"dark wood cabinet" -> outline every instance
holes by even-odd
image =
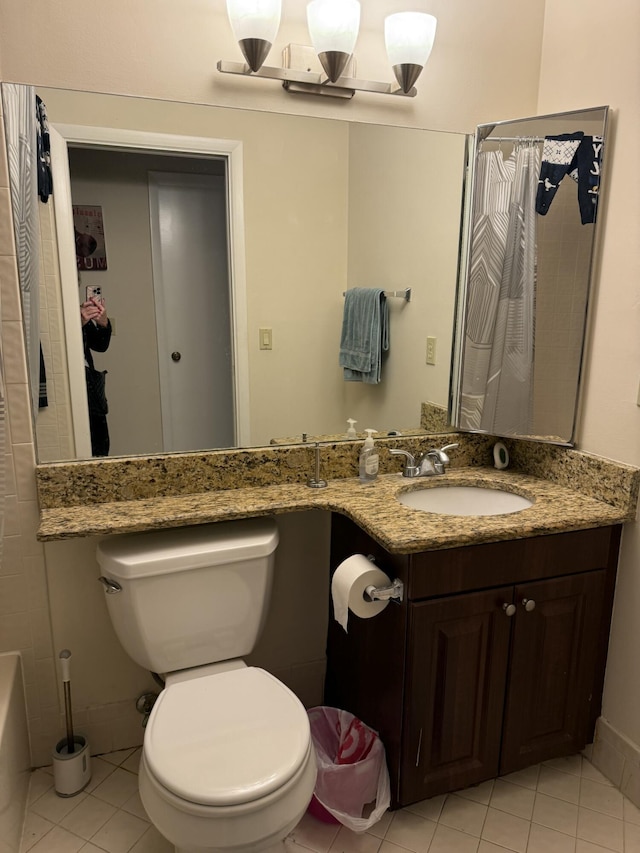
[[[448,790],[455,790],[497,775],[500,757],[501,725],[509,655],[510,621],[501,608],[503,600],[511,601],[511,590],[507,588],[438,599],[410,604],[405,714],[406,750],[403,757],[400,787],[402,802],[411,802]]]
[[[390,555],[348,519],[335,515],[332,536],[332,570],[351,553],[366,553],[390,576],[401,577],[408,597],[402,604],[391,604],[372,620],[350,617],[348,634],[331,619],[328,638],[328,665],[325,702],[351,711],[379,732],[387,751],[394,806],[405,805],[444,792],[459,789],[554,757],[576,753],[591,739],[600,704],[620,533],[618,526],[411,555]]]

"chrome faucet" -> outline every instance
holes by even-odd
[[[432,449],[425,454],[425,457],[431,461],[436,474],[444,474],[446,467],[450,461],[447,451],[458,447],[458,443],[451,443],[439,449]]]
[[[455,443],[443,446],[441,449],[431,449],[424,454],[417,460],[412,454],[407,451],[399,449],[391,449],[389,452],[393,455],[401,455],[406,457],[405,467],[402,473],[403,477],[411,478],[440,475],[445,473],[446,467],[450,460],[447,451],[459,446]]]

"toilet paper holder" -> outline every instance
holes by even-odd
[[[377,587],[373,585],[367,586],[363,594],[364,600],[370,602],[376,600],[386,601],[391,600],[399,602],[403,602],[404,588],[404,584],[400,579],[396,578],[388,585]]]

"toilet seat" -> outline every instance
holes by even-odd
[[[296,696],[283,684],[264,670],[252,666],[200,677],[169,684],[159,696],[145,730],[144,753],[149,772],[169,791],[185,801],[206,806],[227,806],[248,803],[265,797],[286,785],[309,757],[310,729],[306,711]]]

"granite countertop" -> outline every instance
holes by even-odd
[[[604,526],[633,520],[636,502],[617,506],[553,481],[514,471],[498,471],[492,468],[474,466],[449,469],[445,475],[414,480],[404,478],[399,474],[382,474],[372,483],[363,485],[355,478],[330,480],[326,489],[315,489],[296,483],[216,490],[191,494],[42,509],[38,538],[42,541],[133,532],[313,509],[335,511],[349,517],[392,553],[408,553]],[[508,515],[466,517],[427,513],[404,506],[395,498],[402,491],[448,485],[482,485],[519,493],[534,501],[531,507]]]

